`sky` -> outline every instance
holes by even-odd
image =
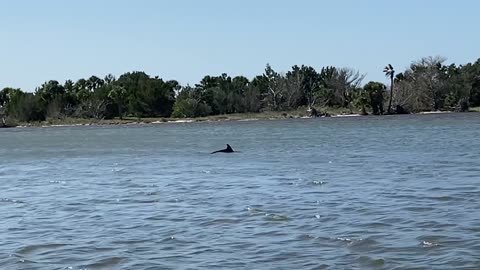
[[[152,76],[159,76],[166,80],[174,79],[185,85],[194,85],[206,75],[219,75],[224,72],[231,76],[243,75],[249,78],[262,74],[268,62],[277,72],[287,72],[294,65],[309,65],[319,70],[322,66],[352,67],[366,75],[364,83],[373,80],[388,83],[381,69],[390,62],[400,73],[414,61],[427,56],[444,56],[448,63],[466,64],[480,58],[480,38],[477,15],[480,10],[480,0],[405,0],[401,1],[353,0],[179,0],[88,0],[76,1],[54,0],[0,0],[0,88],[13,87],[31,92],[47,80],[63,81],[70,79],[74,81],[94,75],[102,77],[110,73],[116,76],[132,71],[143,71]]]

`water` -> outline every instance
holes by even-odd
[[[24,128],[0,130],[0,269],[480,269],[480,114],[460,114],[233,122],[166,124],[128,126]],[[239,153],[209,155],[211,151],[224,148],[227,142]]]

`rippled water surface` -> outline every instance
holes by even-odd
[[[480,114],[459,114],[237,122],[185,123],[130,126],[25,128],[0,130],[0,269],[480,269]],[[227,142],[238,152],[230,154],[208,154],[224,147]]]

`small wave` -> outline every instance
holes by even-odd
[[[252,214],[261,215],[263,215],[264,219],[268,221],[287,221],[291,219],[286,215],[279,214],[273,213],[269,213],[267,212],[257,208],[247,207],[246,210]]]
[[[163,243],[167,244],[166,246],[161,249],[164,250],[172,250],[178,248],[179,245],[185,246],[186,245],[191,245],[196,242],[194,242],[179,238],[178,239],[175,235],[171,235],[173,236],[170,236],[161,240],[160,242]],[[173,244],[174,245],[169,245],[169,244]]]
[[[415,206],[411,207],[406,207],[403,209],[409,211],[414,212],[427,212],[432,211],[435,209],[432,207],[422,207]]]
[[[182,202],[182,200],[177,198],[173,198],[175,199],[169,199],[165,201],[168,203],[178,203]]]
[[[49,182],[49,183],[56,184],[66,184],[66,181],[56,180],[52,180],[50,181]]]
[[[419,241],[421,246],[427,248],[431,248],[439,246],[440,241],[447,241],[448,237],[447,237],[440,235],[430,235],[428,236],[422,236],[417,238]]]
[[[116,250],[116,248],[112,247],[96,247],[94,248],[95,252],[108,252]]]
[[[466,199],[464,198],[459,197],[445,196],[438,196],[436,197],[428,197],[428,199],[429,199],[442,202],[459,201],[463,201]]]
[[[279,214],[270,213],[266,213],[264,217],[265,220],[270,221],[287,221],[291,219],[288,216]]]
[[[424,247],[434,247],[440,245],[437,243],[426,241],[425,240],[421,242],[421,245]]]
[[[153,221],[161,220],[165,220],[166,218],[166,216],[164,215],[153,215],[155,216],[151,216],[144,219],[147,220],[155,220]]]
[[[339,237],[334,240],[346,243],[349,248],[360,249],[364,250],[365,249],[371,250],[371,249],[377,245],[378,245],[378,242],[370,238],[362,239],[364,238],[355,238],[343,237]]]
[[[258,208],[251,207],[247,207],[246,210],[251,213],[254,214],[261,214],[265,212],[265,211],[262,210]]]
[[[216,225],[233,224],[237,224],[241,222],[241,220],[239,219],[235,219],[224,218],[220,219],[216,219],[204,222],[199,225],[206,226]]]
[[[175,236],[172,236],[168,237],[162,240],[162,242],[167,241],[171,241],[176,239]]]
[[[383,228],[393,226],[389,223],[387,223],[375,221],[373,222],[371,222],[364,224],[365,227],[370,228]]]
[[[372,250],[373,248],[377,248],[379,243],[375,240],[370,238],[362,239],[360,237],[360,239],[352,241],[349,246],[350,246],[350,248],[362,249],[363,250]]]
[[[329,182],[323,181],[314,180],[313,182],[312,180],[312,184],[315,185],[324,185],[328,183]]]
[[[40,251],[51,250],[57,249],[68,245],[66,244],[42,244],[38,245],[29,245],[18,249],[16,253],[21,255],[25,255],[33,253],[36,253]]]
[[[22,258],[20,258],[17,263],[22,264],[35,264],[38,262],[35,262],[35,261]]]
[[[127,204],[153,204],[158,203],[161,201],[158,199],[118,199],[117,198],[116,203]]]
[[[345,237],[339,237],[337,238],[336,239],[336,240],[348,243],[349,244],[354,242],[355,241],[359,241],[363,240],[361,238],[359,239],[353,239]]]
[[[371,267],[376,268],[385,266],[385,260],[383,259],[375,259],[369,256],[362,256],[358,258],[358,261],[363,265],[370,268]]]
[[[123,261],[124,261],[124,258],[120,257],[110,257],[108,258],[102,259],[95,262],[94,263],[83,266],[86,269],[113,269]]]
[[[113,241],[112,244],[117,245],[128,245],[141,244],[149,241],[146,239],[140,239],[138,240],[121,240]]]
[[[0,202],[6,203],[10,203],[19,204],[24,203],[23,201],[14,199],[2,198],[0,198]]]
[[[324,185],[328,183],[327,181],[318,180],[306,181],[304,179],[300,178],[299,179],[291,180],[288,183],[288,185],[298,186],[301,185],[307,185],[320,186]]]
[[[311,240],[315,239],[315,236],[308,234],[303,234],[299,236],[298,239],[301,240]]]

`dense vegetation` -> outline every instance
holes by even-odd
[[[293,110],[303,106],[315,113],[326,107],[344,108],[351,112],[356,112],[377,114],[415,112],[434,110],[447,110],[466,111],[471,106],[480,106],[480,59],[473,63],[458,66],[454,64],[445,65],[442,57],[426,57],[411,64],[410,68],[396,75],[391,65],[386,66],[384,71],[391,80],[389,88],[379,82],[369,82],[362,86],[363,75],[356,71],[348,68],[324,67],[318,70],[309,66],[293,66],[291,70],[283,74],[275,71],[268,63],[263,73],[251,79],[242,76],[231,77],[226,74],[218,76],[206,76],[195,86],[182,86],[175,80],[166,81],[158,77],[152,77],[142,72],[125,73],[118,78],[108,75],[103,79],[95,76],[85,79],[80,79],[75,82],[68,80],[62,84],[54,80],[47,81],[32,93],[13,88],[5,88],[0,91],[0,116],[4,123],[9,121],[30,122],[50,119],[77,118],[100,119],[129,116],[138,117],[194,117],[223,114],[252,112]]]

